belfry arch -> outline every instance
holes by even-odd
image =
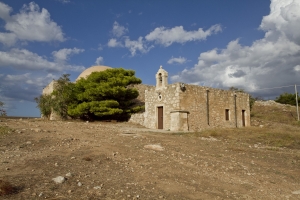
[[[156,76],[156,89],[159,89],[167,87],[168,83],[168,72],[161,68],[163,67],[161,65],[160,68],[157,73]]]

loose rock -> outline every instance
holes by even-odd
[[[65,182],[66,178],[65,180],[65,177],[61,176],[57,176],[57,177],[52,179],[55,183],[60,184],[64,182]]]
[[[300,190],[296,191],[293,191],[292,194],[300,194]]]
[[[153,144],[149,145],[145,145],[144,148],[149,149],[150,149],[158,151],[164,151],[164,147],[163,147],[159,144]]]

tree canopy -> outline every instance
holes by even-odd
[[[37,107],[39,108],[41,113],[44,117],[49,118],[52,112],[54,112],[63,119],[66,119],[68,116],[68,105],[70,102],[72,98],[72,93],[73,83],[71,83],[69,78],[70,74],[63,74],[54,84],[54,89],[52,93],[50,94],[43,94],[38,97],[34,99],[37,103]]]
[[[128,87],[129,85],[134,84],[140,84],[142,79],[135,77],[135,72],[132,70],[126,70],[122,68],[117,69],[108,69],[104,71],[100,72],[94,72],[89,75],[86,79],[82,78],[76,82],[73,86],[72,95],[72,100],[68,107],[68,114],[73,117],[77,117],[89,119],[124,119],[129,117],[131,113],[135,113],[143,108],[139,106],[134,106],[134,102],[132,100],[138,97],[139,93],[135,88]]]
[[[278,98],[277,96],[275,100],[277,103],[285,104],[294,105],[295,107],[296,103],[296,94],[286,93],[281,94]],[[298,104],[300,104],[300,100],[298,95]]]
[[[143,106],[135,106],[134,99],[138,97],[139,94],[136,88],[127,86],[134,84],[140,84],[142,79],[135,77],[135,72],[132,70],[126,70],[122,68],[118,69],[110,69],[100,72],[94,72],[87,77],[86,79],[82,78],[75,83],[70,82],[69,74],[62,75],[55,83],[53,92],[50,94],[44,94],[39,97],[36,97],[37,106],[40,110],[42,115],[49,118],[51,113],[54,112],[59,116],[64,119],[68,117],[87,119],[114,119],[123,120],[128,119],[131,113],[137,112],[143,109]]]

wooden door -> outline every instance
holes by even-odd
[[[245,126],[245,110],[242,110],[242,125]]]
[[[157,108],[158,110],[158,119],[157,117],[158,121],[158,129],[163,129],[163,107],[162,106]]]

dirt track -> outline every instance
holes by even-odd
[[[0,196],[3,199],[300,199],[300,150],[266,148],[260,144],[252,145],[244,143],[235,143],[229,140],[218,140],[214,138],[190,137],[176,133],[151,131],[129,123],[110,123],[96,122],[92,123],[78,122],[53,122],[36,119],[1,119],[0,126],[7,126],[15,130],[8,134],[0,135],[0,180],[8,181],[18,189],[17,194]],[[66,177],[66,181],[60,184],[55,183],[52,179],[58,176]],[[153,150],[148,145],[155,145]],[[70,172],[72,176],[65,176]]]

